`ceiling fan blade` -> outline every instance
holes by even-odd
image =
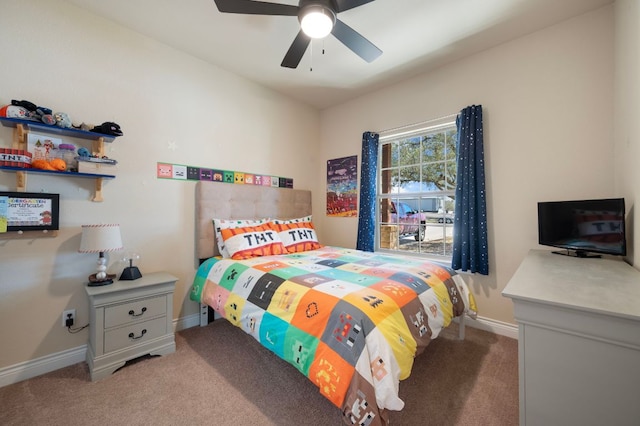
[[[337,18],[332,31],[333,35],[347,47],[367,62],[371,62],[379,57],[382,53],[382,51],[368,40],[350,27],[338,19]]]
[[[336,12],[338,13],[357,7],[371,2],[375,0],[336,0],[337,9]]]
[[[311,40],[301,29],[291,45],[284,58],[281,64],[282,67],[293,68],[297,68],[297,67],[305,52]]]
[[[291,5],[273,3],[248,0],[214,0],[219,11],[226,13],[248,14],[265,15],[290,16],[297,16],[299,12],[299,7]]]

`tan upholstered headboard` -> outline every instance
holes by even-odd
[[[252,185],[229,184],[216,182],[197,181],[196,186],[195,202],[196,212],[196,252],[199,259],[206,259],[220,254],[215,239],[212,218],[229,219],[254,219],[267,217],[272,218],[288,219],[312,215],[311,200],[311,191]]]

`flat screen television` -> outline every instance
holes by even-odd
[[[0,232],[39,231],[51,231],[59,229],[59,194],[20,192],[0,192]]]
[[[554,251],[554,253],[580,257],[597,257],[601,254],[626,256],[625,221],[625,204],[623,198],[543,202],[538,202],[538,220],[539,244],[563,249],[567,251]]]

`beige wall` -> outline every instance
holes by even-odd
[[[640,227],[636,222],[640,223],[640,213],[637,203],[640,198],[640,168],[637,163],[640,158],[640,121],[639,117],[640,103],[640,0],[616,0],[615,7],[615,80],[614,128],[615,150],[615,186],[617,194],[625,197],[627,212],[628,237],[630,241],[628,259],[637,269],[640,265],[639,251],[640,237]]]
[[[513,322],[512,302],[500,293],[529,249],[537,248],[537,201],[608,197],[614,195],[612,124],[613,86],[613,7],[605,7],[475,55],[337,107],[322,111],[321,158],[326,159],[360,154],[363,130],[384,130],[452,114],[471,104],[483,104],[484,117],[490,254],[490,276],[469,276],[471,287],[477,298],[481,316],[502,322]],[[356,246],[357,219],[329,218],[323,216],[315,219],[323,231],[322,236],[326,243],[350,247]],[[313,197],[317,206],[323,200],[319,190]]]
[[[125,245],[142,253],[139,265],[142,273],[164,269],[180,278],[175,294],[174,319],[197,313],[197,305],[188,300],[188,290],[195,271],[193,192],[195,183],[155,179],[156,162],[215,167],[292,177],[297,188],[314,189],[316,173],[310,173],[322,164],[318,154],[319,112],[303,105],[62,2],[60,1],[3,2],[0,18],[0,49],[3,59],[0,68],[0,104],[10,103],[11,99],[25,99],[70,114],[73,120],[94,123],[113,120],[121,125],[125,135],[109,145],[107,154],[119,161],[119,177],[104,184],[104,203],[89,202],[93,181],[28,175],[28,190],[61,193],[61,232],[57,238],[25,241],[0,239],[0,368],[87,344],[88,331],[69,335],[61,325],[62,310],[77,308],[77,324],[88,323],[88,303],[82,284],[95,269],[95,255],[77,253],[82,223],[120,222]],[[0,190],[14,190],[15,174],[0,172]],[[12,130],[0,126],[0,146],[11,146]],[[109,271],[118,272],[123,268],[112,257]]]

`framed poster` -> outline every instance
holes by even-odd
[[[7,232],[8,222],[8,197],[4,196],[0,196],[0,233],[4,233]]]
[[[342,217],[357,217],[357,156],[353,156],[340,158],[327,161],[327,206],[326,208],[327,216]]]
[[[19,192],[0,192],[0,232],[44,230],[59,230],[59,194]]]

